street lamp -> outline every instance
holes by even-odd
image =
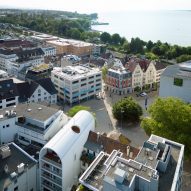
[[[122,108],[121,110],[121,130],[122,128],[122,123],[124,110]]]

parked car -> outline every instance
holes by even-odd
[[[148,96],[147,95],[147,93],[143,92],[142,92],[138,95],[142,97]]]

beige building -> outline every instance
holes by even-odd
[[[162,63],[160,62],[152,61],[150,62],[149,60],[136,58],[133,58],[124,66],[132,72],[132,89],[138,87],[142,88],[144,85],[148,85],[152,86],[153,83],[159,83],[160,81],[160,77],[161,73],[165,70],[166,66]]]
[[[73,54],[79,56],[83,56],[90,55],[92,53],[93,45],[90,43],[88,43],[81,41],[66,39],[57,39],[59,40],[46,41],[47,45],[53,46],[57,48],[56,49],[57,54]]]

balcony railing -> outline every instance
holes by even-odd
[[[51,190],[56,191],[62,191],[62,188],[57,187],[59,186],[53,185],[48,182],[43,181],[42,184],[44,186],[51,189]]]
[[[60,170],[58,171],[54,170],[51,168],[43,165],[42,168],[42,169],[46,169],[45,170],[54,174],[61,177],[62,175],[62,171]]]
[[[47,179],[48,180],[52,181],[54,183],[59,184],[57,185],[62,186],[62,182],[61,179],[57,178],[53,178],[50,176],[44,173],[42,173],[41,177],[42,175],[42,177]]]

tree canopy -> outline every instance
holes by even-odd
[[[118,120],[122,120],[128,122],[134,122],[139,121],[141,115],[143,114],[141,106],[131,97],[127,97],[129,98],[124,98],[120,100],[113,105],[112,112],[114,117]]]
[[[185,103],[179,99],[170,97],[171,98],[158,98],[150,107],[148,111],[150,115],[150,117],[148,118],[144,118],[141,123],[141,127],[145,130],[147,134],[155,134],[169,139],[175,141],[179,142],[186,145],[186,153],[190,152],[191,150],[191,106]]]
[[[105,32],[103,32],[100,36],[100,40],[105,43],[111,43],[111,35],[109,33]]]

